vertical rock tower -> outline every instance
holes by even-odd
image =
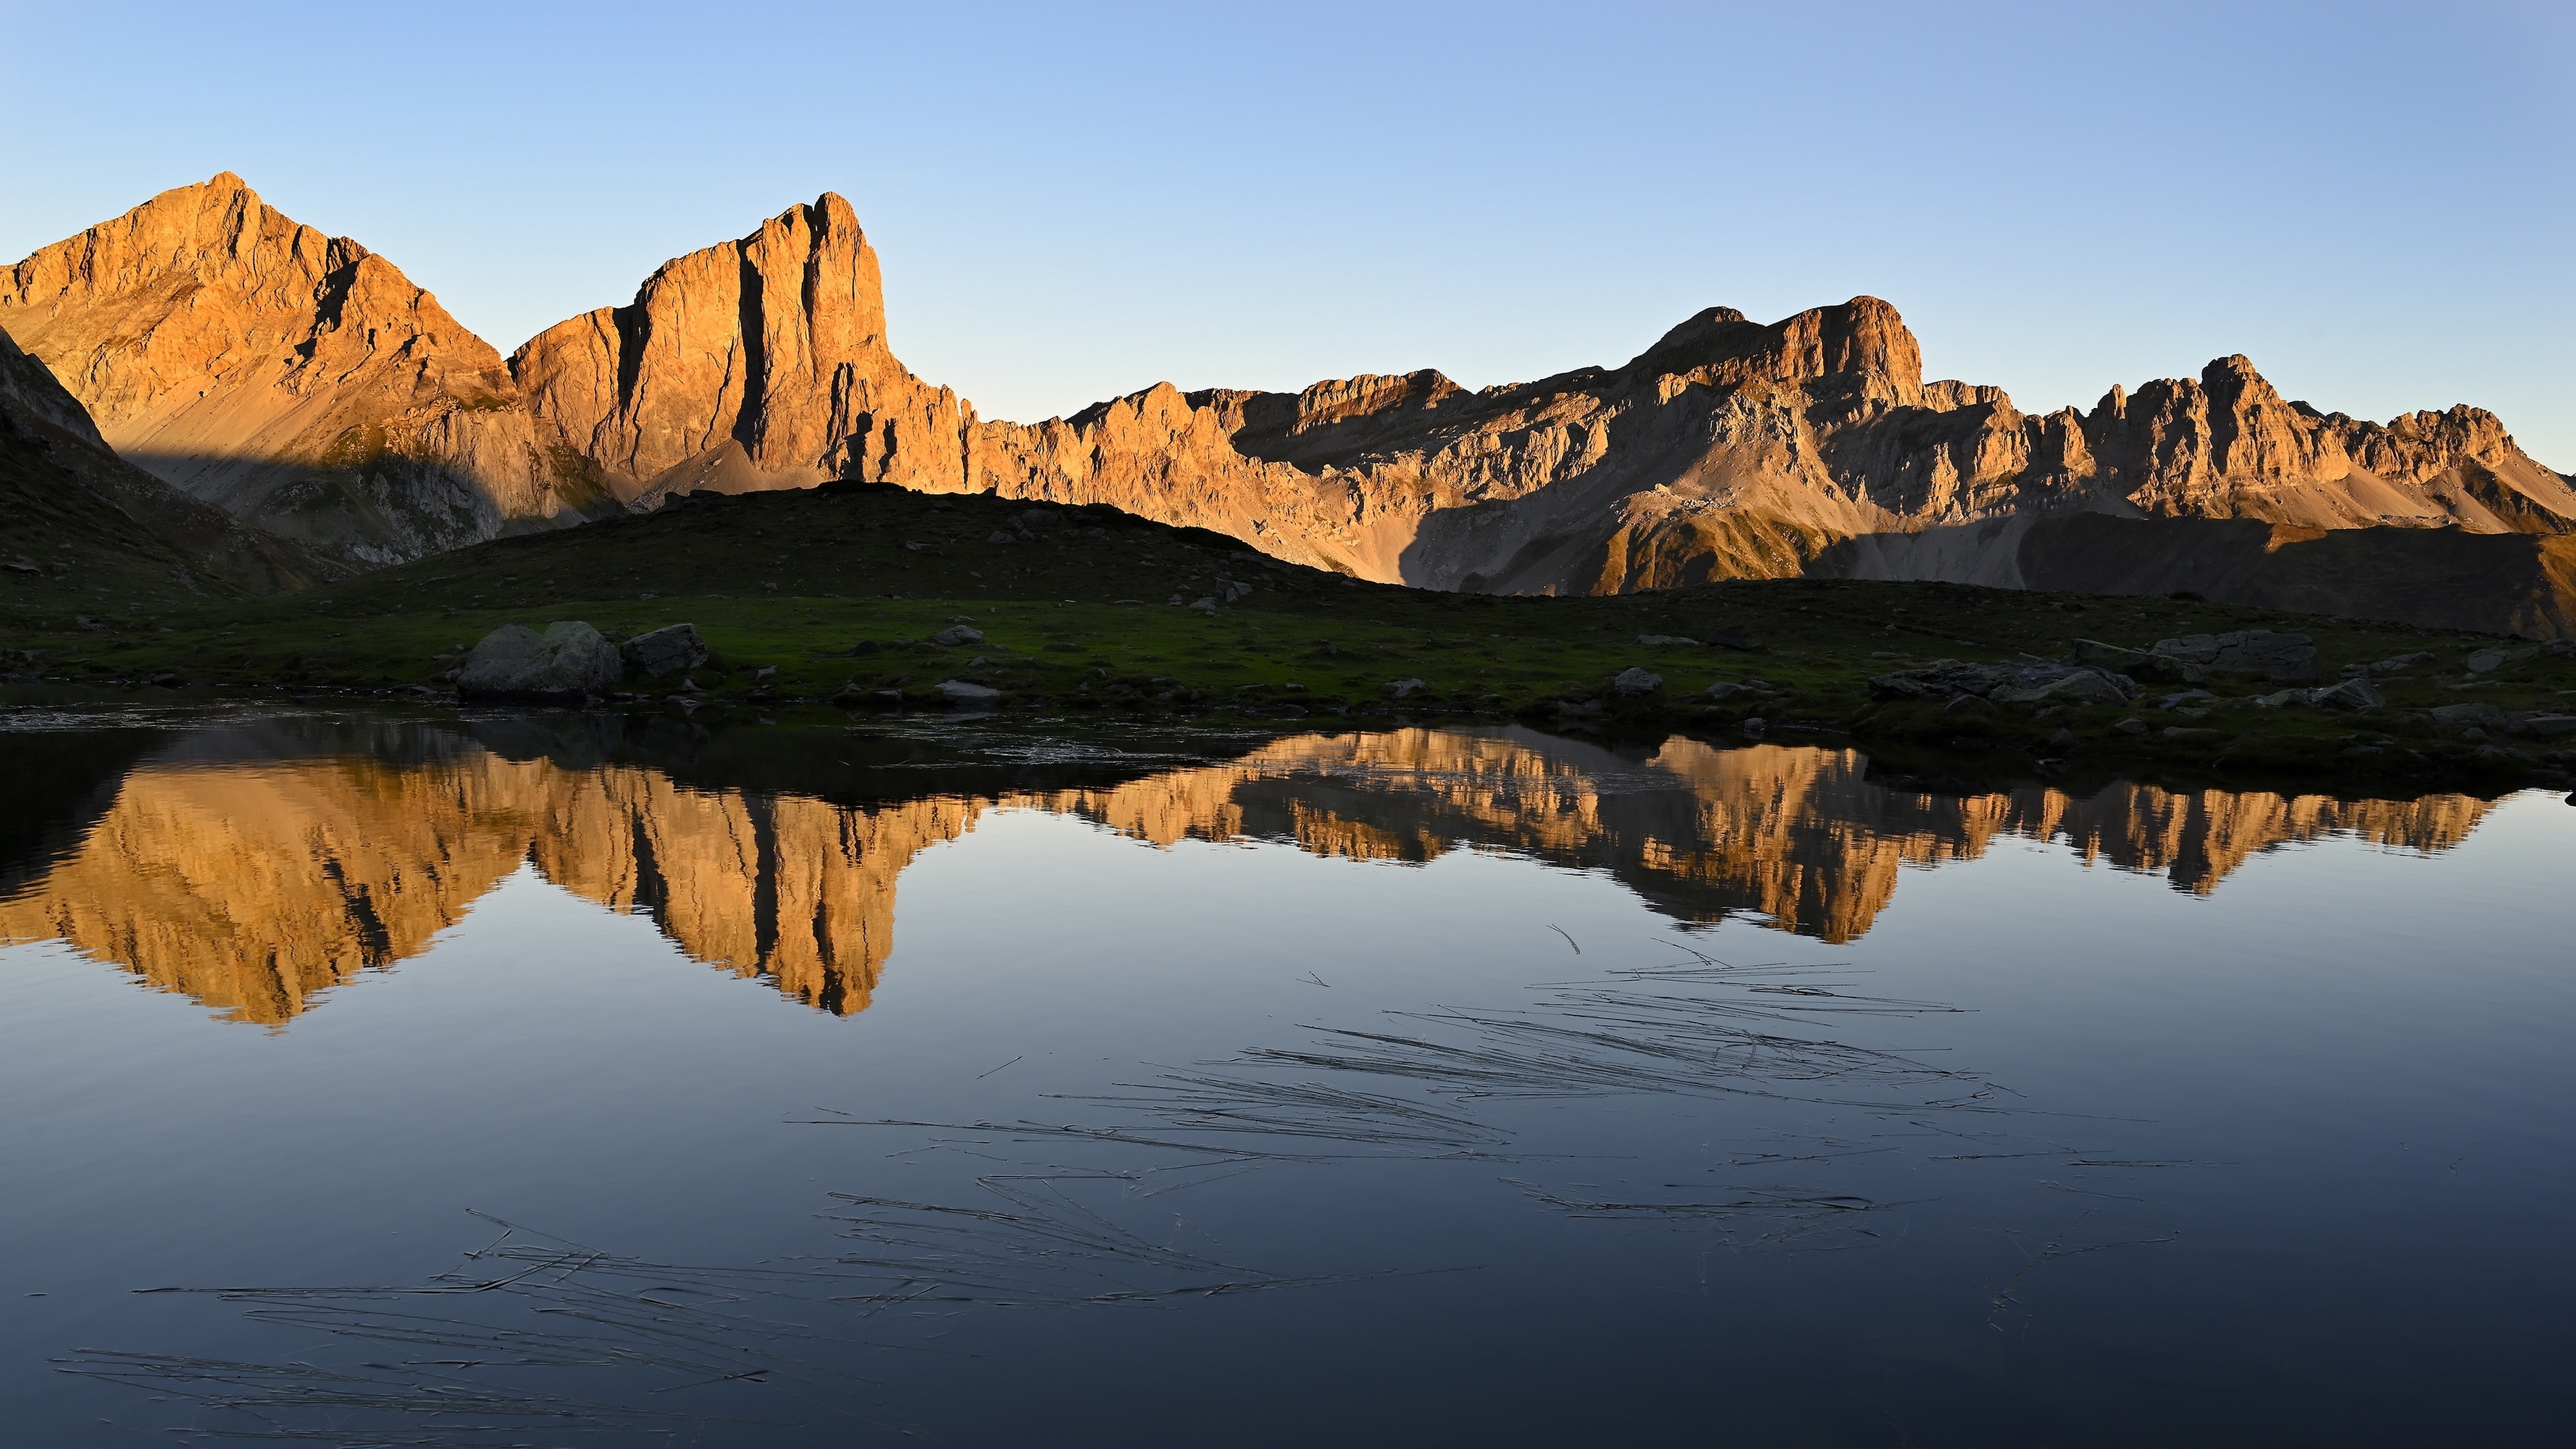
[[[542,447],[560,458],[585,460],[604,489],[629,503],[700,488],[740,491],[854,478],[950,492],[965,484],[961,440],[973,423],[972,410],[949,389],[929,386],[905,369],[888,348],[879,264],[847,200],[828,193],[770,219],[752,234],[669,261],[645,281],[628,307],[599,309],[551,327],[517,350],[509,369],[530,402]]]

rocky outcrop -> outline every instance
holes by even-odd
[[[1095,406],[1071,418],[1029,426],[1007,423],[980,424],[964,441],[971,486],[1011,497],[1062,503],[1109,503],[1134,514],[1177,526],[1199,527],[1239,537],[1286,561],[1368,577],[1390,577],[1400,572],[1401,520],[1370,512],[1369,502],[1341,478],[1246,453],[1235,435],[1236,410],[1164,384]]]
[[[1628,364],[1470,394],[1436,372],[1317,384],[1299,395],[1151,390],[1036,429],[986,423],[974,443],[979,483],[1007,495],[1110,501],[1148,516],[1220,529],[1286,557],[1414,585],[1502,592],[1610,593],[1709,580],[1819,573],[2021,584],[2015,526],[2062,514],[2260,521],[2301,528],[2430,527],[2546,535],[2576,530],[2576,491],[2518,450],[2491,415],[2464,408],[2403,418],[2384,428],[2284,401],[2238,357],[2214,362],[2199,382],[2151,383],[2133,398],[2116,389],[2090,414],[2022,415],[1999,389],[1921,379],[1918,347],[1893,307],[1863,297],[1764,326],[1723,308],[1689,319]]]
[[[617,647],[623,667],[649,678],[659,678],[672,672],[694,669],[706,663],[713,654],[692,624],[684,622],[663,627],[636,636]]]
[[[748,236],[669,261],[644,282],[630,306],[597,310],[547,329],[514,353],[509,369],[528,397],[543,446],[554,455],[581,460],[619,498],[633,502],[706,487],[729,492],[851,478],[952,492],[964,484],[961,440],[973,426],[972,410],[951,391],[922,383],[889,350],[878,261],[846,200],[828,192],[811,206],[792,207]]]
[[[2150,382],[2131,397],[2115,387],[2081,423],[2096,475],[2144,517],[2243,518],[2309,528],[2459,526],[2475,533],[2576,531],[2576,498],[2565,479],[2524,456],[2493,414],[2463,406],[2402,416],[2383,427],[2286,400],[2239,354],[2208,363],[2199,379]]]
[[[1284,558],[1427,587],[1499,592],[1595,592],[1631,587],[1628,536],[1687,496],[1724,507],[1729,526],[1693,537],[1684,554],[1747,552],[1765,572],[1791,571],[1827,541],[1870,526],[1878,515],[1840,492],[1813,447],[1802,448],[1758,402],[1810,391],[1853,409],[1907,406],[1922,400],[1919,353],[1892,307],[1868,297],[1764,326],[1722,307],[1689,318],[1623,370],[1587,369],[1528,384],[1469,393],[1436,372],[1320,383],[1296,395],[1153,390],[1035,429],[988,423],[976,441],[977,482],[1005,495],[1108,502],[1161,520],[1227,531]],[[1730,413],[1708,407],[1722,395],[1743,404]],[[1739,518],[1761,520],[1749,534],[1733,526]]]
[[[79,399],[117,454],[195,498],[350,565],[374,566],[487,539],[508,529],[578,522],[589,499],[535,450],[527,412],[500,357],[390,263],[351,239],[328,237],[273,210],[232,173],[163,193],[119,218],[35,253],[0,275],[0,325]]]

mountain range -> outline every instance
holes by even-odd
[[[2000,388],[1923,377],[1919,346],[1893,306],[1866,296],[1765,324],[1723,307],[1690,316],[1627,363],[1471,391],[1434,370],[1323,381],[1294,394],[1158,385],[1035,425],[983,419],[966,400],[909,372],[889,346],[878,260],[848,202],[828,192],[739,238],[667,262],[623,305],[551,326],[504,359],[383,257],[283,217],[228,172],[39,251],[0,276],[0,330],[57,378],[107,450],[176,491],[343,569],[395,563],[509,533],[574,525],[690,492],[804,487],[841,478],[1118,508],[1229,534],[1287,561],[1435,589],[1527,594],[1615,593],[1742,577],[1898,578],[2145,594],[2185,591],[2232,602],[2553,636],[2576,632],[2576,485],[2523,453],[2494,414],[2463,405],[2372,423],[2286,399],[2241,355],[2217,358],[2196,377],[2111,388],[2090,412],[2022,413]]]

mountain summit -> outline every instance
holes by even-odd
[[[527,417],[502,359],[389,262],[352,239],[329,237],[270,208],[238,176],[226,171],[201,184],[166,191],[119,217],[33,254],[0,276],[0,325],[80,399],[116,452],[187,493],[261,526],[358,565],[383,564],[488,538],[510,527],[577,522],[582,499],[565,494],[532,446]]]
[[[861,476],[939,490],[963,486],[957,439],[972,423],[972,410],[947,389],[928,386],[905,369],[888,348],[879,264],[847,200],[827,192],[812,205],[790,208],[749,235],[669,261],[643,283],[630,306],[596,310],[551,327],[522,346],[509,362],[549,446],[589,460],[603,486],[625,501],[708,487],[728,492]]]

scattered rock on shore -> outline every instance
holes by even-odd
[[[2159,657],[2213,672],[2260,674],[2277,683],[2304,683],[2318,677],[2318,654],[2309,635],[2265,630],[2246,630],[2214,635],[2192,635],[2160,640],[2148,652]]]
[[[2048,664],[1992,665],[1943,659],[1922,667],[1874,677],[1867,682],[1871,696],[1880,699],[1938,699],[1945,702],[1963,694],[2006,703],[2062,703],[2082,701],[2120,704],[2140,693],[2138,684],[2126,676],[2098,666]]]
[[[2506,663],[2517,662],[2532,657],[2542,651],[2536,646],[2511,649],[2485,648],[2470,653],[2463,662],[2470,673],[2477,674],[2491,673]]]
[[[2352,678],[2335,685],[2310,691],[2310,702],[2321,707],[2360,710],[2381,708],[2387,703],[2385,695],[2365,679]]]
[[[2376,709],[2386,704],[2385,696],[2365,679],[2349,678],[2333,686],[2306,689],[2290,688],[2259,697],[2254,701],[2259,708],[2276,708],[2293,705],[2356,710]]]
[[[618,653],[623,665],[646,676],[656,678],[674,671],[692,669],[708,662],[712,653],[691,623],[678,623],[637,636],[619,648]]]

